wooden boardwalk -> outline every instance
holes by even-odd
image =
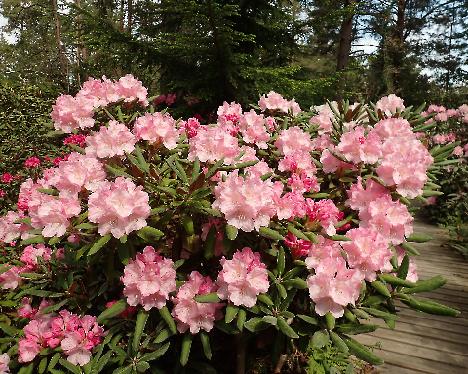
[[[441,245],[448,239],[445,231],[434,226],[418,223],[415,226],[415,232],[423,232],[430,235],[435,239],[428,243],[416,244],[422,255],[416,258],[420,279],[425,279],[439,274],[447,278],[447,283],[443,288],[420,295],[456,308],[462,312],[460,316],[456,318],[430,315],[412,310],[402,304],[396,326],[394,330],[382,327],[373,333],[360,336],[358,340],[363,343],[371,345],[381,344],[373,351],[385,360],[385,364],[376,368],[376,373],[395,374],[425,373],[438,374],[468,374],[468,261],[448,247]]]

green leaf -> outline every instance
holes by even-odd
[[[413,234],[409,236],[406,240],[409,242],[424,243],[429,241],[433,239],[431,236],[423,233],[413,233]]]
[[[55,311],[59,309],[63,306],[69,302],[69,299],[65,299],[60,302],[49,306],[41,310],[42,315],[43,314],[47,314]]]
[[[226,308],[225,317],[225,322],[228,323],[232,322],[237,315],[239,309],[240,308],[232,304],[228,304]]]
[[[242,332],[243,330],[247,315],[245,310],[240,308],[237,314],[237,319],[236,324],[238,329]]]
[[[125,367],[121,367],[116,369],[111,373],[114,374],[130,374],[132,371],[132,365],[129,365]]]
[[[182,224],[185,230],[185,231],[189,236],[194,235],[194,225],[193,220],[191,216],[185,215],[182,220]]]
[[[204,331],[203,330],[200,334],[200,339],[202,344],[203,350],[205,355],[208,360],[211,360],[212,356],[212,353],[210,344],[209,335]]]
[[[398,278],[405,280],[406,280],[408,273],[410,260],[407,254],[406,253],[402,260],[397,273]]]
[[[296,339],[300,337],[297,334],[289,324],[285,321],[283,317],[279,316],[277,318],[277,325],[281,332],[285,335],[291,338]]]
[[[238,234],[238,230],[237,228],[233,226],[228,224],[227,226],[226,224],[225,230],[227,238],[232,241],[233,240],[235,240]]]
[[[133,180],[134,179],[133,176],[124,171],[123,169],[118,167],[109,165],[105,165],[105,169],[109,172],[115,176],[119,177],[119,176],[128,178]]]
[[[373,365],[381,365],[385,362],[381,358],[374,354],[368,349],[363,345],[353,339],[349,337],[345,337],[344,340],[350,351],[353,354],[357,357]]]
[[[59,353],[55,353],[57,354],[54,354],[49,362],[48,368],[47,368],[49,371],[55,367],[55,366],[58,362],[61,357],[61,354]]]
[[[334,346],[339,350],[344,353],[348,353],[349,350],[347,345],[346,344],[341,338],[339,335],[332,331],[329,331],[330,337],[332,341]]]
[[[1,330],[5,333],[10,336],[14,336],[20,331],[15,328],[5,323],[0,323],[0,330]]]
[[[288,224],[287,228],[289,232],[290,232],[298,238],[301,239],[308,241],[309,241],[309,238],[301,231],[295,228],[292,224]]]
[[[316,348],[322,348],[326,346],[330,341],[330,339],[329,335],[327,331],[323,330],[324,331],[319,331],[315,332],[312,338],[311,342],[313,347]]]
[[[299,289],[307,289],[308,287],[307,282],[304,280],[300,278],[292,278],[294,279],[286,280],[282,284],[286,287],[293,287]]]
[[[172,316],[167,307],[167,306],[162,307],[164,308],[159,309],[159,312],[161,316],[168,326],[170,330],[173,334],[177,334],[177,330],[175,322]]]
[[[281,276],[283,273],[285,269],[285,253],[283,248],[281,246],[278,251],[277,260],[277,269],[276,267],[279,276]]]
[[[412,282],[407,281],[389,274],[380,274],[379,277],[382,280],[394,286],[413,287],[414,287],[414,283]]]
[[[261,318],[257,317],[254,317],[244,323],[244,327],[248,330],[252,332],[256,332],[264,330],[271,326],[270,325],[270,324],[265,321]]]
[[[97,318],[98,322],[102,323],[104,321],[108,319],[116,316],[122,313],[127,308],[127,304],[125,300],[119,300],[110,307],[105,309]]]
[[[103,246],[109,242],[112,236],[110,235],[112,234],[106,234],[105,236],[101,237],[98,241],[93,244],[89,251],[87,255],[90,256],[94,254],[100,250]]]
[[[330,237],[332,238],[331,239],[335,241],[351,241],[353,240],[344,235],[334,235]]]
[[[140,373],[146,372],[150,367],[150,364],[147,362],[143,361],[139,361],[136,365],[137,372]]]
[[[134,151],[140,165],[144,172],[145,171],[147,174],[149,171],[149,166],[144,157],[139,146],[137,145],[135,145],[135,149]]]
[[[273,302],[270,297],[266,294],[261,294],[257,296],[257,300],[269,306],[273,306],[274,305]]]
[[[407,252],[414,255],[420,255],[420,253],[414,246],[407,242],[405,242],[400,245],[406,252]]]
[[[34,236],[32,237],[21,241],[20,244],[22,246],[26,246],[30,244],[44,243],[45,241],[45,239],[40,235],[36,236]]]
[[[278,231],[271,229],[267,227],[262,227],[259,229],[259,233],[260,235],[269,239],[276,240],[284,240],[284,238]]]
[[[24,366],[19,369],[18,374],[32,374],[33,372],[34,367],[34,363],[32,363],[27,366]]]
[[[367,307],[360,307],[360,309],[361,309],[373,316],[376,317],[384,319],[397,319],[397,316],[394,314],[383,311],[382,311],[378,309]]]
[[[316,318],[309,316],[300,314],[296,316],[309,324],[314,325],[318,325],[318,320]]]
[[[170,346],[170,342],[168,342],[153,352],[147,353],[141,356],[140,359],[144,361],[151,361],[156,359],[162,356],[166,353]]]
[[[85,222],[86,223],[82,223],[75,226],[76,229],[84,230],[93,229],[97,227],[96,225],[91,223]]]
[[[139,351],[139,348],[141,337],[143,333],[146,322],[148,318],[148,312],[144,310],[140,310],[137,316],[135,328],[133,336],[132,346],[133,350],[135,353]]]
[[[414,287],[410,288],[405,288],[400,291],[401,292],[406,294],[410,294],[422,292],[427,292],[432,291],[441,287],[446,283],[446,279],[439,275],[427,280],[423,280],[416,282]]]
[[[336,327],[336,328],[339,333],[350,334],[358,334],[367,333],[375,331],[378,327],[377,325],[369,324],[341,324]]]
[[[75,374],[81,374],[81,368],[78,366],[72,364],[68,361],[66,359],[60,358],[59,361],[60,364],[68,370]]]
[[[335,317],[329,312],[327,312],[325,316],[326,324],[328,330],[333,330],[335,326]]]
[[[214,293],[211,293],[200,295],[195,296],[195,301],[202,303],[217,303],[221,301],[219,297],[216,292],[212,292]]]
[[[40,374],[44,373],[47,368],[48,359],[47,357],[43,357],[40,362],[37,369],[39,374]]]
[[[163,232],[155,228],[148,226],[146,226],[141,229],[137,231],[137,235],[147,243],[151,243],[157,241],[162,237],[165,236]]]
[[[380,281],[376,280],[376,281],[371,282],[371,286],[379,293],[384,296],[389,298],[391,296],[390,292],[385,284]]]
[[[190,353],[192,341],[192,335],[188,333],[186,335],[185,333],[182,342],[180,358],[180,362],[183,367],[187,364]]]

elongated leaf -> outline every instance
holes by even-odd
[[[316,348],[322,348],[326,346],[329,343],[330,339],[329,335],[327,331],[318,331],[314,333],[314,334],[311,341],[313,347]]]
[[[414,246],[407,242],[405,242],[400,245],[403,249],[410,254],[416,255],[420,255],[420,253]]]
[[[285,269],[285,253],[283,248],[281,246],[278,251],[277,260],[277,269],[276,267],[279,276],[281,276],[283,273]]]
[[[149,171],[149,166],[144,157],[139,146],[137,145],[135,145],[135,149],[134,151],[137,158],[144,172],[145,171],[147,174]]]
[[[359,307],[366,312],[375,317],[386,319],[397,319],[397,316],[393,314],[373,308],[367,307]]]
[[[336,327],[336,328],[339,333],[350,334],[358,334],[371,332],[375,331],[378,327],[377,325],[369,324],[342,324]]]
[[[212,356],[212,353],[210,343],[209,336],[206,332],[202,331],[200,334],[200,339],[202,344],[203,350],[205,355],[208,360],[211,360]]]
[[[309,238],[301,231],[297,229],[291,224],[290,223],[287,227],[288,231],[289,231],[298,238],[301,239],[308,241],[309,241]]]
[[[112,234],[106,234],[106,235],[102,237],[96,242],[93,245],[90,249],[88,253],[88,256],[90,256],[96,253],[109,242],[112,236],[110,235]]]
[[[122,313],[127,307],[127,303],[123,300],[119,300],[110,307],[105,309],[97,318],[98,322],[102,323],[105,320],[116,316]]]
[[[159,309],[159,312],[161,316],[168,326],[170,330],[173,334],[177,334],[177,330],[175,322],[172,316],[167,307],[167,306],[162,307],[164,308]]]
[[[238,234],[238,230],[237,228],[233,226],[228,224],[227,226],[226,224],[225,230],[227,238],[232,241],[233,240],[235,240]]]
[[[398,297],[406,304],[415,309],[429,314],[450,316],[457,317],[460,313],[460,311],[444,305],[425,299],[417,299],[408,295],[404,294],[397,294]]]
[[[79,366],[76,366],[71,363],[65,359],[61,358],[60,357],[59,362],[63,367],[64,367],[71,372],[75,374],[81,374],[81,370]]]
[[[257,299],[261,302],[269,306],[273,306],[274,305],[273,302],[270,297],[266,294],[261,294],[257,296]]]
[[[431,236],[423,233],[413,233],[413,234],[409,236],[406,240],[409,242],[411,242],[422,243],[427,242],[433,239]]]
[[[386,285],[384,284],[380,281],[376,280],[371,283],[372,288],[373,288],[382,295],[386,297],[391,297],[391,295]]]
[[[344,235],[334,235],[330,237],[332,238],[331,239],[335,241],[349,241],[353,240]]]
[[[379,277],[382,280],[394,286],[414,287],[415,285],[414,283],[407,281],[389,274],[380,274]]]
[[[319,321],[315,318],[310,316],[300,314],[296,316],[306,322],[312,325],[318,325]]]
[[[146,226],[141,229],[137,231],[137,235],[141,238],[146,242],[148,243],[152,243],[159,240],[160,238],[164,236],[163,232],[155,228],[148,226]]]
[[[406,279],[408,274],[409,266],[410,261],[408,255],[406,254],[403,258],[399,267],[397,274],[398,278],[405,280]]]
[[[339,335],[332,331],[329,331],[330,337],[335,347],[339,350],[344,353],[348,353],[349,350],[348,347],[341,337]]]
[[[259,230],[259,234],[264,237],[274,240],[284,240],[284,238],[278,231],[271,229],[267,227],[261,227]]]
[[[192,335],[188,333],[186,334],[185,334],[183,338],[182,343],[180,358],[180,362],[183,367],[187,364],[190,353],[192,341]]]
[[[357,357],[373,365],[381,365],[385,362],[381,358],[376,355],[363,345],[353,339],[349,337],[345,337],[344,340],[350,351],[353,354]]]
[[[326,313],[325,317],[327,328],[329,331],[333,330],[335,326],[335,317],[329,312]]]
[[[140,344],[141,337],[143,333],[146,322],[148,318],[148,312],[144,310],[140,310],[137,316],[135,328],[133,336],[132,346],[133,350],[133,352],[138,352]]]
[[[221,301],[219,297],[216,292],[212,292],[214,293],[210,293],[196,296],[194,299],[195,299],[195,301],[202,303],[217,303]]]
[[[247,315],[245,310],[240,308],[237,314],[237,319],[236,324],[239,331],[243,331],[244,325],[245,324]]]
[[[231,304],[228,304],[226,308],[225,318],[225,322],[228,323],[232,322],[237,315],[238,311],[239,311],[239,307],[236,306]]]
[[[166,353],[170,346],[170,342],[168,342],[156,350],[152,352],[142,355],[140,359],[143,361],[151,361],[156,359],[162,356]]]
[[[257,317],[254,317],[244,323],[244,327],[248,330],[252,332],[256,332],[264,330],[271,326],[270,324],[265,321],[261,318]]]
[[[283,317],[278,316],[277,319],[277,325],[281,332],[285,335],[289,337],[294,339],[299,338],[299,337],[292,327],[285,321]]]
[[[439,275],[427,280],[418,281],[414,287],[410,288],[405,288],[400,291],[401,292],[406,294],[410,294],[422,292],[427,292],[432,291],[441,287],[446,283],[446,279]]]
[[[308,287],[307,282],[304,280],[300,278],[292,278],[294,279],[286,280],[282,284],[286,287],[293,287],[299,289],[307,289]]]

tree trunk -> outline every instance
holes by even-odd
[[[405,0],[397,0],[397,17],[395,27],[393,31],[389,46],[391,59],[392,86],[392,91],[398,94],[401,92],[401,68],[403,63],[405,52],[405,26],[406,28],[405,16],[407,1]]]
[[[338,47],[337,60],[337,71],[343,70],[347,67],[351,50],[351,46],[353,34],[354,5],[356,4],[356,0],[346,0],[344,4],[344,9],[346,9],[346,13],[343,18],[340,29],[340,38]]]
[[[133,0],[128,0],[127,6],[128,10],[128,17],[127,30],[130,34],[132,32],[133,20]]]
[[[58,13],[58,7],[57,0],[51,0],[51,4],[54,18],[55,28],[55,35],[58,54],[60,65],[61,71],[60,73],[63,77],[68,89],[68,63],[64,48],[62,44],[61,35],[61,25]]]

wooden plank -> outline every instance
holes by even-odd
[[[462,329],[458,326],[453,326],[453,324],[440,322],[431,320],[429,321],[422,319],[412,319],[411,321],[405,320],[397,320],[396,326],[395,330],[399,331],[412,332],[416,333],[416,334],[429,336],[443,340],[466,344],[468,352],[468,329]],[[382,328],[386,328],[384,325]]]

